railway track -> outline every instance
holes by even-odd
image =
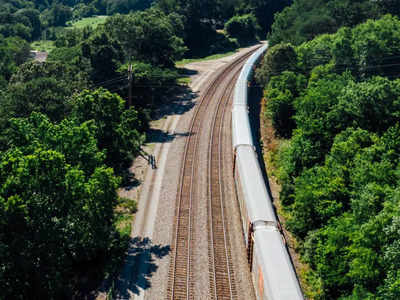
[[[241,69],[238,69],[230,81],[221,99],[218,103],[217,108],[213,117],[213,122],[209,146],[209,154],[208,179],[209,193],[208,197],[209,233],[208,237],[209,251],[210,280],[211,294],[213,299],[231,300],[237,299],[237,295],[234,277],[227,224],[225,212],[225,207],[223,173],[223,123],[226,110],[232,97],[234,86]]]
[[[209,104],[212,100],[218,88],[223,82],[226,76],[247,59],[256,49],[240,57],[220,72],[201,97],[194,113],[189,130],[190,134],[186,141],[179,185],[174,224],[174,234],[172,246],[167,293],[167,300],[177,299],[188,300],[193,299],[193,262],[193,246],[194,236],[193,228],[194,204],[196,192],[196,188],[195,184],[197,176],[196,166],[198,161],[198,146],[204,118]],[[220,271],[215,268],[215,282],[220,281]],[[218,284],[218,289],[215,289],[215,293],[219,293],[220,289]],[[220,283],[225,287],[225,281]]]

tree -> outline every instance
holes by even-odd
[[[326,1],[316,0],[294,0],[292,5],[287,7],[281,12],[276,14],[271,29],[269,40],[272,46],[278,43],[291,43],[295,45],[300,45],[300,44],[316,37],[317,35],[325,33],[333,33],[343,26],[347,26],[352,27],[369,19],[376,19],[383,15],[384,11],[380,9],[377,1],[373,1],[359,0],[355,1],[347,0],[330,0]]]
[[[160,11],[155,9],[151,9],[144,12],[139,12],[124,16],[118,15],[108,18],[104,26],[105,31],[110,34],[111,38],[119,42],[122,46],[125,52],[126,57],[152,64],[153,66],[168,67],[172,67],[177,59],[181,58],[185,50],[182,39],[175,35],[175,30],[171,21],[167,16]]]
[[[242,1],[248,5],[248,10],[256,17],[257,21],[260,26],[261,32],[264,34],[270,31],[271,26],[274,21],[274,15],[279,12],[283,10],[283,9],[291,4],[292,0],[252,0],[248,1]]]
[[[58,124],[53,123],[45,115],[34,112],[27,118],[14,118],[9,121],[9,127],[3,132],[7,138],[8,149],[13,148],[17,148],[25,155],[34,152],[35,148],[41,146],[47,149],[52,149],[64,155],[66,163],[70,165],[84,170],[86,175],[92,174],[96,168],[102,165],[105,157],[104,153],[98,150],[96,135],[97,129],[93,121],[89,121],[79,124],[75,120],[65,119]]]
[[[250,14],[246,14],[248,15],[236,16],[232,17],[225,25],[225,31],[232,37],[238,39],[239,43],[245,44],[249,42],[257,40],[257,33],[259,26],[255,17]]]
[[[16,20],[31,28],[32,29],[31,38],[30,40],[33,40],[39,37],[40,37],[41,33],[42,27],[40,19],[40,13],[38,10],[30,8],[19,9],[15,14]],[[27,18],[27,21],[25,21],[25,18]]]
[[[82,48],[82,55],[86,58],[90,60],[92,68],[92,72],[91,77],[93,81],[98,82],[106,81],[108,79],[117,77],[117,70],[123,59],[124,58],[121,46],[116,40],[112,40],[105,32],[100,32],[100,33],[93,35],[88,41],[83,43]]]
[[[16,71],[17,66],[25,62],[29,58],[30,47],[28,43],[22,39],[18,37],[14,37],[4,38],[0,35],[0,87],[5,86],[7,81],[11,78],[12,74]]]
[[[349,270],[348,247],[351,243],[351,233],[358,229],[353,222],[351,215],[345,213],[342,217],[333,219],[331,224],[320,230],[311,232],[304,247],[306,261],[310,263],[311,267],[315,269],[317,274],[323,281],[322,285],[323,289],[320,293],[321,298],[336,299],[349,293],[352,289],[351,281],[346,275]]]
[[[145,136],[143,132],[144,124],[137,111],[132,107],[125,111],[125,101],[116,94],[113,94],[103,89],[99,89],[94,91],[85,90],[74,98],[72,102],[73,109],[72,114],[79,122],[83,122],[93,120],[97,128],[96,136],[98,140],[98,148],[106,151],[106,161],[107,165],[112,166],[116,172],[121,173],[129,166],[131,159],[141,153],[141,146],[144,142]]]
[[[105,167],[102,161],[103,155],[97,147],[92,123],[79,125],[72,121],[64,121],[59,125],[51,123],[44,115],[33,113],[29,119],[12,119],[9,134],[10,139],[9,150],[0,154],[0,210],[1,220],[0,242],[2,267],[0,271],[0,283],[3,297],[16,299],[37,298],[70,298],[78,282],[76,276],[82,270],[82,266],[91,262],[100,260],[107,256],[111,244],[115,236],[114,219],[114,210],[117,200],[116,189],[120,180],[114,176],[113,170]]]
[[[59,62],[47,62],[43,63],[33,62],[28,62],[21,66],[13,76],[10,81],[8,96],[3,104],[7,109],[8,114],[15,117],[25,117],[29,116],[31,112],[35,111],[45,113],[54,121],[60,121],[68,114],[69,110],[67,99],[85,85],[85,82],[80,80],[82,78],[75,78],[76,74],[72,73],[67,66]]]
[[[14,60],[16,66],[18,66],[22,64],[27,61],[30,55],[30,51],[31,49],[29,43],[28,43],[24,40],[18,37],[10,37],[5,39],[5,41],[7,45],[8,51],[10,51],[13,55],[13,62]]]
[[[376,77],[367,81],[359,83],[352,83],[343,90],[343,94],[339,98],[337,109],[338,117],[343,124],[351,124],[373,132],[383,132],[400,121],[400,80],[392,81],[385,78]],[[374,120],[373,124],[370,120]]]
[[[56,3],[49,9],[45,11],[42,15],[43,19],[43,23],[44,23],[46,27],[53,26],[65,26],[67,21],[69,21],[72,17],[73,13],[71,8],[67,6],[57,3]]]
[[[256,71],[255,78],[258,83],[264,85],[268,83],[271,77],[279,74],[284,71],[294,71],[296,67],[297,61],[297,55],[293,46],[289,44],[280,44],[270,48],[267,53],[263,59],[260,67]]]
[[[266,93],[267,99],[267,111],[272,121],[272,124],[278,135],[285,138],[289,138],[291,136],[292,132],[296,125],[293,117],[295,113],[294,104],[294,99],[300,96],[300,95],[306,86],[306,79],[302,74],[297,75],[293,72],[285,71],[279,76],[272,76],[268,86],[268,92]]]

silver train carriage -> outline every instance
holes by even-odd
[[[255,64],[266,50],[268,46],[267,43],[254,53],[247,61],[242,70],[235,87],[232,114],[232,140],[234,152],[234,174],[244,233],[244,238],[247,249],[248,260],[253,279],[253,283],[258,299],[278,300],[292,300],[303,299],[302,292],[282,235],[279,230],[279,224],[275,214],[271,199],[267,190],[254,147],[248,113],[247,88],[251,78]]]

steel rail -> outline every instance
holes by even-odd
[[[230,80],[227,87],[218,103],[217,108],[213,116],[208,155],[209,157],[208,162],[208,179],[209,193],[208,197],[209,231],[209,254],[210,276],[210,285],[212,288],[212,299],[233,299],[237,298],[231,257],[228,230],[226,224],[226,218],[224,208],[223,175],[222,177],[223,165],[222,151],[224,120],[225,113],[233,94],[233,89],[240,72],[239,68]]]

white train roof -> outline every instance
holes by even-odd
[[[256,62],[268,47],[268,44],[266,44],[261,47],[254,53],[250,57],[246,62],[242,69],[240,74],[236,83],[234,94],[234,105],[243,105],[247,106],[247,85],[250,78],[253,72],[253,67]]]
[[[248,217],[252,223],[258,221],[277,222],[277,220],[272,206],[272,202],[267,191],[266,187],[260,168],[255,152],[251,146],[237,148],[236,157],[236,162],[238,170],[245,203],[247,208]]]
[[[300,288],[298,280],[293,270],[292,264],[285,246],[283,242],[281,234],[274,227],[266,227],[255,232],[255,255],[257,255],[258,264],[263,273],[264,289],[263,289],[267,299],[274,300],[297,300],[304,299]]]
[[[234,106],[232,112],[232,141],[234,149],[240,145],[254,145],[249,119],[247,106]]]
[[[234,92],[233,105],[236,106],[238,105],[247,106],[248,101],[247,100],[247,80],[243,80],[239,77],[236,83]]]

